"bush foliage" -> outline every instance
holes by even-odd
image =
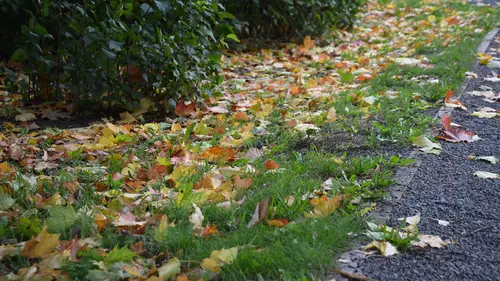
[[[64,93],[74,101],[104,104],[116,107],[130,107],[144,96],[167,98],[173,100],[187,96],[191,98],[211,93],[213,86],[221,80],[219,65],[221,51],[226,39],[235,37],[229,24],[224,23],[229,14],[214,0],[184,1],[177,0],[149,1],[121,0],[106,1],[92,0],[69,1],[59,0],[44,0],[30,12],[29,21],[20,29],[24,39],[24,45],[16,50],[12,58],[21,63],[30,76],[31,84],[35,91],[47,99],[53,99],[55,94]]]
[[[344,28],[352,26],[355,16],[364,0],[250,0],[222,0],[228,12],[234,14],[238,22],[236,26],[241,35],[246,36],[256,36],[266,38],[286,38],[309,35],[315,36],[322,35],[333,27]]]
[[[1,6],[2,20],[14,23],[0,27],[6,39],[17,46],[7,45],[0,52],[4,57],[10,48],[13,60],[19,63],[28,79],[18,79],[14,72],[6,70],[11,81],[24,82],[26,98],[34,95],[45,100],[64,99],[81,104],[87,109],[98,105],[102,108],[134,108],[144,96],[174,106],[178,99],[195,99],[212,95],[222,78],[219,64],[222,51],[229,41],[239,41],[233,31],[233,26],[237,28],[243,36],[278,37],[288,38],[292,36],[320,35],[333,26],[346,27],[351,25],[362,0],[209,0],[184,1],[180,0],[72,0],[22,0]]]

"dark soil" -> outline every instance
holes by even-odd
[[[477,133],[483,139],[473,143],[442,143],[445,152],[438,156],[418,153],[417,158],[423,162],[408,185],[402,198],[397,202],[385,202],[393,207],[387,225],[398,226],[397,218],[414,215],[420,211],[422,220],[419,225],[420,233],[438,235],[444,239],[450,239],[457,242],[441,249],[429,248],[409,251],[400,255],[389,257],[371,256],[359,262],[355,271],[377,280],[476,280],[500,280],[500,180],[480,179],[472,174],[477,171],[500,173],[500,164],[494,165],[486,162],[467,160],[468,155],[500,157],[500,121],[498,117],[493,119],[481,119],[470,114],[481,107],[492,107],[500,110],[500,102],[493,104],[483,101],[481,97],[475,97],[465,93],[475,90],[480,90],[479,86],[484,85],[492,88],[496,92],[500,92],[500,83],[484,82],[483,77],[492,76],[493,69],[480,65],[471,70],[479,75],[479,78],[470,80],[461,99],[468,107],[469,111],[454,110],[452,114],[453,122],[460,124],[466,129]],[[495,41],[489,47],[499,49],[499,33]],[[437,219],[449,221],[450,226],[442,226],[437,223]]]

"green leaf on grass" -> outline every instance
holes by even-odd
[[[120,248],[119,249],[117,245],[114,249],[109,252],[107,256],[103,260],[106,265],[110,265],[119,262],[130,262],[136,255],[136,253],[135,253],[126,247]]]

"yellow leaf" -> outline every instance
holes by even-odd
[[[211,258],[205,258],[201,263],[201,267],[206,270],[209,270],[216,273],[219,273],[221,269],[217,261]]]
[[[136,176],[138,171],[140,167],[140,164],[138,163],[128,163],[127,166],[122,169],[121,174],[126,176],[127,175],[134,177]]]
[[[211,253],[210,258],[217,260],[223,263],[224,264],[230,264],[236,259],[238,252],[238,247],[233,247],[233,248],[217,250],[215,250]]]
[[[181,272],[181,264],[178,258],[173,258],[169,260],[169,262],[161,266],[158,270],[159,277],[163,279],[164,280],[168,280],[173,277],[177,274]]]
[[[137,122],[137,120],[127,111],[125,112],[120,113],[120,117],[122,121],[122,122],[126,123],[130,123]]]
[[[59,244],[59,238],[60,234],[49,234],[47,231],[47,227],[44,228],[37,237],[33,238],[26,242],[25,246],[22,252],[22,256],[30,258],[36,258],[43,257],[53,252]]]
[[[316,205],[311,213],[306,214],[306,217],[313,218],[319,218],[328,216],[334,213],[337,208],[341,205],[343,200],[345,199],[344,196],[337,196],[335,197],[330,199],[323,202],[321,202],[317,205]]]
[[[157,156],[157,163],[160,165],[165,166],[169,166],[171,164],[168,158],[164,158],[159,156]]]

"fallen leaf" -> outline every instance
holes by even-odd
[[[443,226],[447,226],[451,223],[448,221],[442,220],[438,220],[438,224]]]
[[[441,153],[442,149],[441,145],[439,143],[435,143],[429,140],[427,137],[423,136],[419,136],[414,139],[414,144],[422,149],[419,149],[426,153],[430,153],[438,155]]]
[[[451,243],[448,241],[444,241],[438,236],[431,235],[419,234],[418,237],[419,241],[412,241],[411,244],[415,246],[421,247],[425,247],[429,246],[435,248],[441,248]]]
[[[480,111],[475,111],[471,114],[474,116],[481,118],[493,118],[499,116],[500,116],[500,111],[497,110],[489,107],[483,107],[478,110]]]
[[[249,178],[241,179],[239,175],[237,174],[234,179],[234,186],[237,188],[247,189],[248,188],[252,185],[252,178]]]
[[[488,172],[482,171],[478,171],[474,173],[474,175],[480,178],[485,179],[500,179],[500,175],[495,173]]]
[[[289,223],[287,219],[283,218],[281,219],[275,219],[267,221],[267,223],[269,226],[278,227],[283,227],[287,225]]]
[[[193,229],[194,233],[198,234],[202,232],[203,228],[202,224],[204,219],[204,217],[202,213],[200,208],[195,204],[193,202],[193,206],[195,210],[191,215],[189,218],[189,220],[193,225]]]
[[[444,128],[439,136],[437,136],[438,139],[445,140],[451,142],[472,142],[476,141],[480,139],[475,133],[451,126],[451,117],[445,113],[442,118],[442,123]]]
[[[268,199],[264,199],[264,200],[257,204],[253,215],[251,220],[248,224],[247,227],[250,228],[252,227],[261,221],[265,219],[268,215],[268,211],[269,211],[268,207],[269,201]]]
[[[29,258],[40,258],[45,256],[53,252],[56,248],[60,244],[59,239],[60,234],[49,234],[45,226],[38,236],[26,242],[22,254],[23,256]]]
[[[492,164],[496,164],[499,163],[499,159],[493,156],[469,156],[468,159],[473,160],[482,160],[488,162]]]
[[[28,113],[23,113],[15,116],[15,120],[17,121],[24,122],[31,121],[36,119],[36,116],[32,113],[26,112]]]
[[[420,60],[413,58],[397,58],[393,61],[397,64],[404,66],[415,66],[422,62]]]
[[[200,266],[204,269],[209,270],[216,273],[220,273],[220,267],[227,264],[231,264],[236,258],[238,253],[238,247],[233,247],[233,248],[217,250],[212,251],[209,258],[204,258]]]
[[[127,111],[125,112],[120,113],[120,117],[122,122],[125,123],[130,123],[137,122],[137,120]]]
[[[179,259],[175,257],[170,259],[167,263],[158,268],[158,274],[161,279],[165,280],[169,280],[177,274],[181,272],[181,263]]]
[[[265,169],[268,170],[273,170],[281,168],[279,167],[281,166],[274,161],[269,159],[265,163]]]
[[[419,224],[421,220],[421,216],[420,212],[416,214],[416,215],[404,218],[400,218],[397,220],[403,221],[401,220],[406,220],[406,224],[407,223],[411,225],[417,225]]]
[[[65,118],[70,118],[70,114],[69,113],[56,110],[55,111],[50,108],[48,108],[44,110],[43,109],[41,118],[44,119],[44,118],[47,119],[54,121]]]
[[[345,195],[339,195],[325,201],[319,201],[317,205],[314,206],[313,210],[309,213],[306,214],[306,217],[311,218],[319,218],[326,217],[334,213],[346,199],[348,197]]]
[[[364,247],[364,249],[368,250],[369,249],[378,249],[383,256],[391,256],[399,253],[396,247],[389,242],[387,241],[374,241]]]
[[[457,108],[467,111],[467,107],[464,104],[464,103],[456,99],[452,99],[453,95],[454,97],[454,93],[452,90],[448,90],[445,95],[445,106],[448,107],[453,108]]]

